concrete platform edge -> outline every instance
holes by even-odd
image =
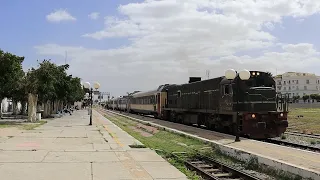
[[[218,146],[222,153],[235,158],[239,160],[248,162],[249,161],[253,159],[257,159],[259,163],[270,167],[285,171],[285,172],[289,172],[293,174],[301,176],[304,178],[320,179],[320,173],[303,167],[293,165],[286,162],[281,161],[268,157],[262,156],[264,155],[257,154],[237,148],[231,147],[227,145],[224,145],[215,141],[206,139],[204,138],[187,133],[174,129],[170,128],[154,123],[127,116],[123,114],[107,110],[105,110],[111,113],[119,115],[125,117],[143,124],[148,125],[155,127],[160,128],[166,131],[171,132],[178,134],[181,134],[198,139],[204,142],[212,144],[215,146]]]

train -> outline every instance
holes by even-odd
[[[203,80],[198,77],[189,77],[189,82],[182,84],[166,84],[158,86],[158,88],[148,91],[143,92],[137,91],[129,95],[120,97],[112,100],[107,103],[106,108],[135,114],[146,115],[151,115],[158,119],[189,125],[193,125],[202,126],[208,129],[229,134],[235,134],[239,132],[241,136],[248,137],[254,139],[264,139],[278,137],[285,132],[288,126],[287,115],[288,117],[288,104],[289,96],[277,93],[275,87],[275,82],[271,73],[259,71],[247,71],[250,77],[246,80],[241,80],[238,72],[234,79],[228,79],[224,76]]]

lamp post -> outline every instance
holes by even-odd
[[[88,93],[85,94],[86,106],[90,107],[88,105],[88,103],[90,98],[90,94]],[[90,115],[90,112],[88,107],[88,115]]]
[[[92,125],[92,114],[93,98],[93,88],[92,88],[90,83],[89,82],[85,82],[84,84],[84,88],[88,89],[89,91],[90,107],[90,120],[89,125]],[[93,86],[96,90],[100,88],[100,84],[97,82],[95,82]]]
[[[233,69],[230,69],[225,72],[225,77],[229,80],[235,80],[236,88],[236,97],[235,95],[236,101],[236,112],[237,110],[236,119],[236,137],[235,142],[239,142],[240,141],[239,128],[240,124],[239,119],[239,104],[240,86],[240,81],[243,80],[247,80],[249,79],[251,75],[249,71],[247,70],[243,70],[238,73]]]

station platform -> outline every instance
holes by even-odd
[[[74,111],[73,115],[66,115],[61,118],[51,119],[45,124],[32,130],[8,130],[4,131],[0,130],[0,169],[1,179],[20,180],[22,179],[27,180],[71,180],[75,179],[80,180],[98,180],[137,179],[141,180],[164,179],[172,179],[183,180],[188,178],[185,175],[153,151],[147,148],[132,148],[128,145],[142,144],[98,113],[94,111],[93,116],[93,125],[89,127],[89,116],[87,110]]]
[[[235,136],[216,132],[191,126],[150,118],[143,117],[145,118],[133,117],[132,114],[111,112],[118,115],[126,117],[136,121],[160,128],[164,128],[168,131],[193,137],[213,144],[219,147],[221,151],[240,160],[247,161],[251,160],[252,158],[256,158],[260,164],[261,164],[298,175],[316,180],[320,179],[320,153],[288,147],[254,140],[245,138],[240,138],[241,142],[235,142]]]

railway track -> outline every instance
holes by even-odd
[[[261,141],[274,144],[286,146],[295,148],[300,149],[311,151],[315,152],[320,153],[320,148],[316,147],[310,146],[299,144],[289,142],[280,140],[272,139],[267,139],[265,140],[261,140]],[[300,133],[301,134],[294,132],[286,132],[289,133],[295,133],[295,134],[303,136],[303,135],[307,135],[308,134],[304,134]],[[125,114],[125,115],[130,116],[130,114],[126,113]],[[203,129],[205,128],[197,127],[195,128]],[[140,116],[143,117],[147,117],[145,116]],[[114,111],[117,112],[118,114],[118,111]],[[107,111],[105,110],[104,110],[105,112]],[[153,117],[148,117],[151,118]],[[191,126],[194,127],[196,126]]]
[[[284,146],[292,147],[305,150],[316,152],[320,153],[320,148],[311,146],[304,145],[290,142],[280,140],[272,139],[267,139],[262,141],[266,142],[280,145],[286,145]]]
[[[209,157],[204,156],[199,154],[194,157],[190,158],[185,157],[183,153],[173,153],[173,155],[183,161],[186,166],[190,169],[196,171],[201,177],[205,179],[216,180],[260,180],[260,178],[251,175],[243,171],[234,168],[226,164],[217,161]]]
[[[297,136],[305,137],[317,139],[320,139],[320,134],[306,134],[297,132],[293,132],[289,131],[284,133],[285,134]]]

